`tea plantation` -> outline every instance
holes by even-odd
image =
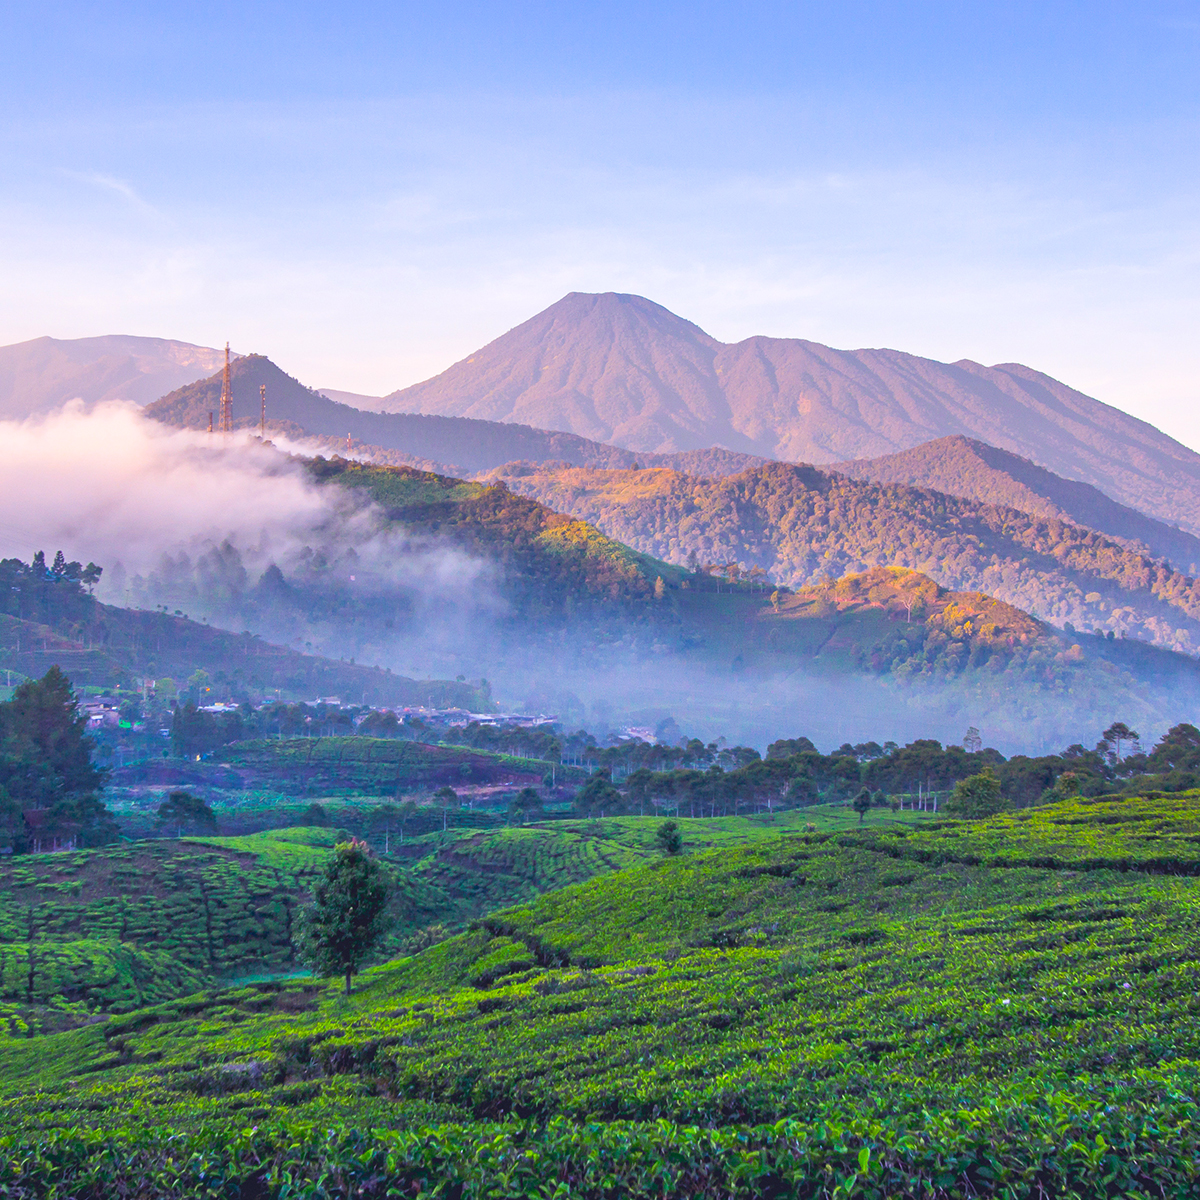
[[[771,832],[751,842],[651,859],[481,918],[460,935],[365,973],[353,995],[298,978],[197,994],[49,1036],[0,1041],[0,1196],[155,1196],[757,1197],[1194,1196],[1200,1188],[1200,1135],[1195,1126],[1200,1046],[1200,793],[1159,799],[1078,800],[970,825],[940,820],[909,829]],[[523,837],[493,850],[519,858]]]
[[[245,836],[151,840],[117,848],[19,857],[0,864],[0,1038],[60,1030],[85,1022],[101,1012],[119,1012],[183,995],[225,979],[296,972],[293,922],[340,831],[302,826]],[[475,917],[563,886],[656,858],[653,819],[624,818],[601,821],[559,821],[540,827],[453,829],[393,842],[397,882],[390,952],[397,953],[412,940],[435,940]],[[682,822],[692,846],[739,843],[797,826],[797,813],[770,818]],[[844,809],[813,812],[821,823],[846,821]]]

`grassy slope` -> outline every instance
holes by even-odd
[[[630,1194],[650,1194],[665,1144],[681,1144],[663,1194],[686,1194],[678,1172],[699,1170],[699,1145],[722,1145],[721,1172],[740,1160],[720,1130],[733,1122],[797,1121],[785,1133],[741,1135],[773,1164],[785,1145],[816,1157],[795,1179],[822,1179],[821,1161],[853,1173],[863,1146],[898,1177],[856,1194],[968,1195],[991,1190],[1002,1171],[1022,1195],[1040,1180],[1108,1196],[1156,1181],[1168,1195],[1189,1195],[1196,1138],[1189,1125],[1200,1047],[1197,1018],[1200,794],[1161,800],[1075,802],[974,827],[945,823],[851,834],[799,833],[632,867],[490,917],[462,936],[369,973],[351,998],[297,984],[209,995],[56,1037],[52,1056],[22,1044],[0,1049],[9,1128],[135,1126],[255,1120],[257,1154],[315,1139],[308,1121],[402,1128],[435,1119],[466,1124],[461,1133],[422,1134],[428,1160],[462,1175],[485,1122],[521,1117],[551,1122],[541,1153],[565,1170],[597,1140],[641,1141],[638,1162],[613,1161]],[[674,1133],[669,1126],[593,1127],[581,1122],[667,1120],[715,1125],[713,1134]],[[407,1180],[403,1135],[379,1131],[377,1140],[400,1148],[389,1170]],[[1123,1179],[1115,1193],[1097,1182],[1110,1169]]]

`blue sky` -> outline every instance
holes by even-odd
[[[436,372],[573,289],[647,294],[729,342],[756,333],[805,337],[839,346],[891,346],[939,358],[1026,362],[1135,413],[1200,448],[1199,2],[1134,4],[353,4],[6,5],[0,29],[9,52],[0,82],[0,342],[127,331],[265,352],[305,382],[379,394]]]

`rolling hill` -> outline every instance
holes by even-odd
[[[1199,1144],[1193,1104],[1200,1036],[1196,1018],[1197,795],[1071,800],[980,822],[937,821],[905,827],[870,816],[861,831],[797,831],[732,847],[661,857],[490,914],[456,937],[364,973],[351,997],[311,980],[270,980],[163,1003],[46,1037],[0,1042],[1,1185],[15,1195],[142,1196],[149,1178],[156,1196],[396,1195],[558,1195],[633,1198],[889,1197],[1192,1195]]]
[[[223,351],[160,338],[114,335],[68,340],[45,337],[0,348],[0,418],[17,419],[48,412],[77,397],[90,404],[110,400],[128,400],[144,405],[174,388],[216,371],[223,361]]]
[[[306,699],[321,695],[342,695],[379,704],[426,704],[486,707],[489,702],[466,683],[442,680],[417,681],[374,667],[330,659],[270,643],[247,631],[240,634],[167,612],[124,608],[101,603],[69,580],[31,579],[28,570],[14,570],[14,559],[0,563],[0,580],[5,585],[0,610],[0,669],[36,678],[58,664],[76,686],[132,686],[140,678],[185,680],[198,669],[233,680],[250,692]]]
[[[763,568],[776,580],[793,587],[874,566],[893,565],[919,570],[950,589],[984,591],[1053,623],[1121,633],[1191,653],[1200,648],[1200,589],[1194,579],[1101,535],[1054,518],[1043,518],[922,488],[871,483],[809,467],[774,463],[730,477],[702,479],[667,470],[520,469],[495,472],[515,489],[561,511],[570,512],[644,552],[681,564],[693,553],[702,561]]]
[[[1176,568],[1192,575],[1200,574],[1200,539],[1164,522],[1157,521],[1112,500],[1096,487],[1062,478],[1024,458],[971,438],[952,436],[880,458],[833,464],[829,470],[877,483],[917,486],[1017,510],[1039,517],[1086,527],[1170,561]]]
[[[696,326],[641,296],[573,293],[435,377],[387,396],[391,410],[521,423],[568,432],[642,452],[669,452],[717,445],[769,459],[820,464],[892,454],[944,436],[964,435],[1023,456],[1063,477],[1090,484],[1120,503],[1200,535],[1200,455],[1147,424],[1021,364],[981,365],[964,359],[951,365],[887,349],[837,350],[804,340],[756,337],[731,345],[721,343]]]

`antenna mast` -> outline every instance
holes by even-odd
[[[260,420],[260,440],[265,441],[266,394],[266,384],[260,384],[261,413]]]
[[[223,434],[232,432],[233,428],[230,362],[230,350],[228,341],[225,348],[225,359],[222,388],[220,400],[220,414],[219,429]]]

